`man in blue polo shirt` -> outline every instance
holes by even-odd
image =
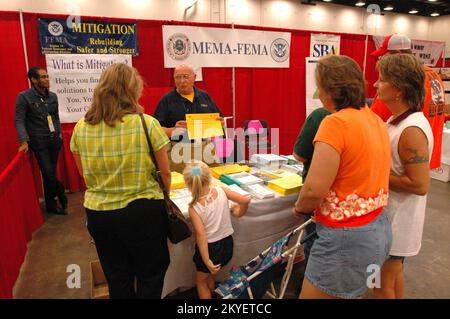
[[[173,140],[180,141],[180,136],[186,130],[186,114],[191,113],[219,113],[222,118],[224,116],[218,107],[208,94],[208,93],[195,87],[194,84],[196,76],[192,67],[186,64],[183,64],[176,67],[174,71],[175,88],[163,96],[157,105],[154,116],[160,123],[168,136]]]

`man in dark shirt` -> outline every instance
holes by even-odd
[[[176,67],[174,71],[175,88],[163,96],[159,102],[155,111],[154,117],[158,120],[168,136],[172,141],[169,156],[172,171],[183,172],[185,162],[194,159],[203,161],[208,164],[212,164],[216,161],[214,156],[215,152],[213,145],[210,141],[204,140],[200,143],[191,143],[187,133],[186,114],[205,113],[218,113],[222,122],[223,114],[215,103],[208,94],[208,93],[195,87],[194,84],[196,76],[192,67],[186,64],[183,64]]]
[[[158,120],[168,136],[178,141],[180,136],[186,130],[186,114],[195,113],[219,113],[222,118],[222,112],[208,94],[208,93],[195,87],[194,84],[196,76],[191,66],[183,64],[176,67],[174,71],[175,88],[171,91],[164,95],[158,103],[155,112],[154,117]]]
[[[294,150],[293,155],[297,160],[303,163],[304,167],[302,175],[304,181],[306,179],[307,175],[311,162],[313,156],[314,148],[313,141],[315,136],[322,121],[326,116],[330,114],[325,108],[321,107],[321,108],[314,110],[307,118],[294,146]]]
[[[314,110],[307,118],[294,146],[293,157],[303,163],[304,167],[302,175],[303,181],[305,181],[310,167],[314,151],[314,146],[313,142],[316,134],[323,119],[330,114],[325,108],[321,107],[321,108]],[[304,245],[305,258],[306,263],[309,257],[309,253],[317,236],[314,235],[311,240],[307,241]],[[311,223],[306,228],[306,236],[307,236],[315,232],[315,223]],[[309,219],[308,217],[305,221]]]
[[[64,187],[60,181],[56,178],[56,169],[59,152],[62,146],[61,129],[58,111],[58,102],[56,94],[49,91],[49,80],[47,72],[43,68],[37,67],[33,67],[28,72],[28,77],[32,84],[31,88],[21,92],[17,95],[15,113],[15,125],[18,135],[20,145],[19,150],[27,152],[29,147],[33,152],[38,162],[43,177],[46,208],[46,212],[58,214],[66,214],[67,200]],[[58,197],[61,206],[58,206],[55,197]]]

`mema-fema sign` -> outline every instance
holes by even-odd
[[[289,68],[290,43],[291,37],[291,33],[272,32],[236,29],[206,28],[179,26],[163,26],[164,56],[165,67],[174,67],[182,63],[188,63],[196,67],[264,67],[285,68]]]

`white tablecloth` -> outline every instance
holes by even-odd
[[[292,213],[292,208],[297,198],[298,194],[289,196],[284,197],[278,196],[272,199],[260,200],[252,199],[248,210],[246,214],[240,218],[236,218],[232,217],[234,246],[234,252],[233,257],[229,264],[221,270],[217,277],[220,281],[228,276],[228,272],[232,265],[241,265],[252,259],[292,229],[304,222],[294,217]],[[171,262],[166,274],[162,296],[165,297],[167,294],[180,287],[191,287],[195,286],[195,266],[192,260],[195,244],[195,236],[176,245],[169,244]]]

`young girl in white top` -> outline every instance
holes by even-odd
[[[210,169],[204,162],[196,161],[189,164],[187,164],[183,172],[185,182],[192,194],[192,200],[189,207],[189,213],[194,229],[196,236],[196,242],[195,253],[193,259],[197,269],[196,278],[197,291],[200,299],[210,299],[215,287],[215,282],[214,275],[224,266],[229,262],[233,254],[233,231],[230,214],[236,217],[240,217],[247,211],[250,200],[243,196],[226,188],[212,186]],[[228,200],[235,202],[230,210]]]

